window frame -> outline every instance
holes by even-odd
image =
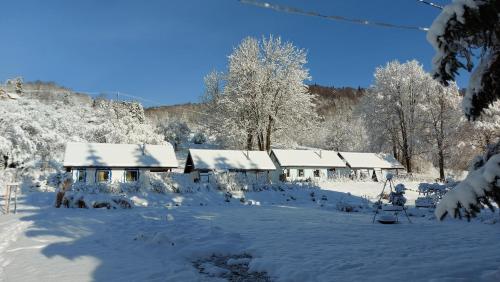
[[[96,169],[95,176],[95,182],[98,183],[111,183],[112,175],[112,170],[107,168],[98,168],[100,169]],[[104,171],[108,172],[108,180],[106,181],[99,181],[98,179],[98,175],[100,171]]]
[[[78,168],[77,170],[76,168],[76,182],[81,183],[86,183],[87,173],[86,169],[82,168]],[[83,172],[83,180],[80,180],[81,172]]]
[[[297,173],[298,177],[305,177],[305,170],[303,169],[297,169]]]
[[[134,183],[138,181],[139,181],[140,173],[139,169],[129,168],[131,169],[125,169],[124,172],[124,182],[129,183]],[[136,172],[137,175],[135,180],[131,181],[130,182],[127,178],[127,173],[129,172]]]

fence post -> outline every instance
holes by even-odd
[[[5,214],[9,214],[10,212],[11,199],[14,197],[14,213],[17,213],[17,195],[18,191],[19,183],[9,183],[5,186],[6,188],[4,198],[4,202],[3,213]],[[11,194],[15,193],[14,194],[14,195]]]
[[[15,187],[14,194],[14,214],[18,213],[17,212],[17,194],[19,185],[16,184],[14,187]]]
[[[5,203],[5,214],[9,214],[10,212],[10,207],[11,191],[11,187],[8,183],[6,186],[6,193],[4,201]]]

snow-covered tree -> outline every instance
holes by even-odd
[[[65,143],[70,141],[116,143],[139,143],[158,144],[164,142],[162,136],[154,132],[154,127],[146,120],[142,106],[136,103],[128,103],[108,101],[102,101],[98,103],[83,103],[76,100],[72,103],[67,103],[61,99],[47,101],[38,98],[37,94],[29,94],[29,89],[24,89],[23,94],[15,100],[9,99],[0,100],[0,158],[1,168],[11,167],[18,168],[35,165],[42,168],[46,168],[48,163],[62,160]]]
[[[421,119],[424,126],[424,134],[425,140],[433,150],[431,151],[437,158],[439,173],[439,180],[445,181],[445,166],[452,146],[456,145],[455,139],[460,123],[460,115],[459,108],[461,100],[456,84],[454,83],[447,87],[441,85],[429,76],[428,79],[429,88],[424,93],[424,99],[420,105]]]
[[[205,86],[204,93],[200,101],[205,105],[202,114],[201,122],[206,130],[218,137],[223,136],[228,132],[224,125],[226,121],[225,117],[224,109],[221,101],[223,93],[223,82],[225,81],[225,77],[223,73],[214,70],[205,76],[204,80]]]
[[[366,95],[363,97],[357,110],[360,112],[364,123],[364,128],[366,129],[367,139],[369,140],[368,149],[369,151],[382,152],[391,152],[396,159],[400,159],[400,150],[398,146],[399,141],[398,136],[398,130],[395,121],[392,117],[392,112],[388,106],[382,102],[383,96],[371,89],[369,89]]]
[[[447,5],[433,23],[427,35],[427,39],[433,46],[436,52],[433,62],[435,68],[434,76],[446,85],[450,81],[454,80],[460,68],[473,71],[463,104],[466,115],[473,119],[478,118],[483,110],[500,98],[500,87],[497,82],[500,77],[500,38],[497,33],[500,28],[500,2],[493,0],[460,0]],[[478,66],[474,69],[474,58],[476,52],[480,53]]]
[[[483,142],[483,146],[500,141],[500,100],[496,101],[487,108],[482,110],[484,111],[481,114],[473,123],[474,128],[481,138]]]
[[[179,120],[175,120],[171,121],[167,120],[158,124],[157,128],[159,133],[164,136],[164,140],[169,142],[173,144],[175,149],[177,151],[180,145],[188,141],[189,135],[191,131],[187,124],[184,122]]]
[[[434,76],[445,85],[454,80],[460,68],[473,71],[463,104],[466,116],[473,120],[478,118],[487,108],[492,107],[493,102],[500,98],[500,86],[498,82],[500,78],[500,1],[492,0],[456,0],[445,7],[435,20],[428,33],[427,38],[437,52],[433,60],[434,68]],[[474,216],[482,207],[487,206],[493,208],[489,201],[494,201],[500,206],[500,141],[494,145],[490,145],[486,153],[474,161],[467,177],[457,187],[446,194],[440,202],[436,210],[436,216],[442,220],[447,214],[460,217],[462,212],[468,217]],[[479,63],[474,70],[474,61],[475,53],[479,53],[478,57]]]
[[[419,120],[419,105],[423,101],[425,93],[433,86],[429,84],[428,76],[418,62],[414,60],[402,64],[397,61],[390,62],[384,67],[377,68],[375,72],[375,82],[367,95],[366,100],[363,104],[367,105],[365,118],[368,122],[366,128],[374,135],[385,134],[385,140],[390,140],[393,146],[393,154],[397,151],[401,152],[401,157],[408,172],[412,172],[412,161],[414,157],[419,151],[421,126],[422,124]],[[396,153],[395,157],[400,157]]]
[[[270,37],[259,40],[249,37],[244,39],[229,57],[228,71],[222,84],[215,75],[206,77],[206,85],[211,109],[216,112],[206,117],[215,119],[216,123],[224,132],[218,136],[225,135],[226,142],[230,142],[232,146],[253,149],[255,144],[261,150],[270,150],[272,142],[278,140],[282,142],[301,129],[305,129],[318,120],[314,109],[313,96],[307,93],[307,89],[304,81],[309,79],[308,70],[304,67],[307,61],[305,51],[297,48],[290,42],[282,42],[281,38]],[[221,85],[224,85],[223,91],[219,90]],[[227,140],[228,135],[231,140]]]
[[[207,142],[207,138],[204,133],[200,132],[195,133],[192,139],[192,142],[196,144],[205,144]]]
[[[320,132],[324,132],[326,135],[323,139],[324,144],[320,147],[330,150],[343,151],[364,151],[367,142],[367,138],[363,120],[359,117],[354,115],[353,111],[344,110],[345,111],[330,117],[321,125]]]

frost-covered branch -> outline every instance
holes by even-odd
[[[492,146],[482,158],[478,158],[473,165],[466,179],[461,182],[453,189],[447,193],[439,203],[436,209],[435,213],[438,218],[442,219],[448,214],[454,217],[462,217],[462,213],[469,219],[479,213],[480,209],[486,206],[493,210],[492,201],[496,202],[497,205],[500,206],[500,142],[496,146]]]

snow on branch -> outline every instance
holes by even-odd
[[[496,146],[492,147],[484,157],[479,159],[474,163],[473,167],[466,178],[453,189],[447,193],[439,203],[435,211],[435,215],[441,220],[448,214],[454,217],[462,218],[462,212],[469,219],[477,214],[481,208],[487,206],[492,210],[494,209],[490,201],[491,200],[495,201],[500,206],[500,142]]]
[[[486,107],[500,98],[500,87],[496,83],[500,77],[500,39],[497,35],[500,25],[500,2],[492,0],[455,0],[450,4],[444,7],[441,13],[434,21],[427,34],[427,40],[435,48],[436,54],[433,60],[435,78],[445,85],[454,80],[461,68],[470,72],[474,69],[474,57],[479,57],[480,63],[473,72],[465,98],[463,106],[466,116],[471,119],[476,119]]]

